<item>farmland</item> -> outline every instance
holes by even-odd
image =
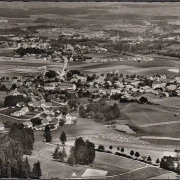
[[[24,157],[28,157],[31,167],[36,167],[35,162],[40,161],[43,176],[38,175],[33,177],[45,179],[58,178],[80,178],[89,169],[97,170],[100,176],[104,173],[99,170],[107,171],[107,178],[136,179],[146,179],[158,177],[176,177],[175,172],[169,175],[169,171],[163,170],[157,160],[161,160],[165,151],[174,152],[175,149],[179,149],[180,141],[180,104],[179,100],[180,94],[180,80],[179,69],[180,55],[179,51],[180,45],[178,18],[179,18],[179,3],[159,3],[151,4],[145,3],[89,2],[85,3],[67,2],[58,3],[54,2],[15,2],[0,2],[0,77],[1,81],[0,102],[0,135],[9,130],[7,121],[12,122],[23,122],[25,127],[31,127],[33,132],[22,132],[32,135],[16,138],[12,143],[20,142],[23,147]],[[7,178],[20,178],[15,176],[10,177],[13,170],[7,160],[7,172],[3,172]],[[9,94],[13,100],[9,99],[5,109],[4,100]],[[60,153],[63,142],[67,157]],[[7,133],[19,136],[20,131],[24,130],[23,125],[18,132]],[[61,136],[64,132],[67,139],[63,141]],[[17,118],[11,116],[12,112],[17,112]],[[32,124],[30,120],[38,113],[39,117],[35,117]],[[52,155],[57,146],[57,156]],[[31,178],[31,173],[27,173],[27,177]],[[81,137],[80,141],[76,144],[76,140]],[[4,153],[1,147],[0,155]],[[5,160],[0,156],[0,160]],[[12,172],[8,173],[10,168]]]

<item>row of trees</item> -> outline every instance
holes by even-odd
[[[140,153],[138,152],[134,152],[132,149],[129,153],[129,156],[128,154],[124,154],[124,149],[122,146],[121,150],[118,146],[117,149],[118,152],[115,153],[115,155],[121,156],[129,158],[135,158],[133,157],[138,158],[140,157]],[[102,152],[112,153],[113,146],[109,146],[109,150],[105,151],[105,147],[103,145],[99,145],[98,147],[99,148],[95,150]],[[142,156],[143,160],[144,161],[150,163],[151,163],[152,159],[151,160],[151,156],[146,157]],[[160,162],[160,161],[158,158],[156,161],[156,164],[159,164]],[[119,152],[120,150],[120,154]]]

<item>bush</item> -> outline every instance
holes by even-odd
[[[103,145],[99,145],[98,148],[99,150],[103,150],[104,152],[105,148]]]

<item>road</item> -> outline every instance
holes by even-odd
[[[65,71],[67,68],[68,63],[68,59],[66,58],[64,58],[64,63],[62,71],[60,76],[64,76],[65,75]]]

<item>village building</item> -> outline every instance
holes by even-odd
[[[44,85],[44,90],[54,90],[55,88],[55,83],[48,83]]]
[[[3,131],[5,128],[4,124],[0,121],[0,131]]]
[[[65,83],[60,83],[57,89],[64,90],[75,90],[76,89],[76,85],[75,84]]]
[[[26,107],[24,107],[19,111],[17,111],[13,113],[11,113],[11,116],[19,117],[24,115],[29,111],[28,107],[24,106]]]

